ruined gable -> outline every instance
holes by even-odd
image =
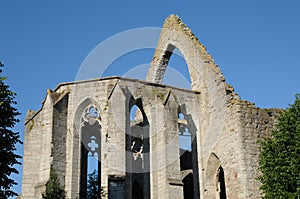
[[[258,167],[259,140],[267,136],[271,131],[278,111],[274,109],[266,110],[257,108],[254,104],[241,99],[231,86],[227,84],[219,68],[203,46],[185,24],[175,15],[170,15],[165,21],[161,34],[146,80],[142,81],[119,77],[112,77],[60,84],[54,91],[48,91],[42,109],[36,112],[31,111],[26,115],[25,130],[24,160],[22,197],[26,199],[40,198],[50,175],[50,168],[53,167],[66,191],[68,198],[86,197],[87,177],[91,157],[99,160],[96,164],[99,185],[102,198],[246,198],[259,198]],[[168,62],[176,48],[181,52],[187,63],[192,84],[192,91],[161,84]],[[190,149],[180,149],[180,138],[189,139]]]

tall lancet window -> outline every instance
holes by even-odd
[[[82,115],[81,122],[81,170],[80,193],[80,198],[90,198],[89,195],[92,192],[94,195],[95,191],[100,199],[101,179],[101,164],[100,160],[101,154],[100,146],[101,140],[101,128],[100,121],[101,119],[99,109],[94,105],[90,105],[86,107]]]
[[[183,191],[184,199],[191,199],[196,198],[199,194],[199,176],[197,156],[196,130],[196,127],[190,114],[187,114],[185,110],[185,105],[182,105],[178,111],[178,134],[179,144],[180,166],[181,176],[183,184]]]
[[[126,133],[126,178],[127,194],[127,198],[138,199],[150,199],[150,175],[149,171],[150,167],[149,150],[149,123],[143,108],[141,99],[138,99],[130,108],[128,124],[128,129]]]

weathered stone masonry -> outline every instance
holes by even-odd
[[[242,100],[234,91],[233,87],[227,84],[219,68],[203,46],[184,23],[174,14],[166,19],[146,80],[141,81],[118,77],[111,77],[85,81],[60,84],[53,92],[49,89],[40,111],[28,111],[25,122],[25,135],[22,198],[28,199],[39,198],[49,178],[50,168],[53,167],[66,191],[68,198],[76,198],[86,187],[87,155],[91,154],[101,160],[98,164],[99,182],[103,190],[102,198],[207,198],[260,198],[259,183],[255,180],[259,174],[258,168],[259,140],[269,135],[275,123],[276,109],[259,109],[252,103]],[[179,48],[187,63],[192,84],[191,91],[160,84],[174,48]],[[178,138],[187,129],[191,136],[191,151],[180,150]],[[138,110],[134,118],[130,120],[130,112],[135,105]]]

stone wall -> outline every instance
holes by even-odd
[[[51,155],[53,158],[52,165],[54,170],[59,178],[61,186],[65,186],[65,182],[66,162],[66,135],[67,130],[68,102],[68,94],[62,93],[62,96],[56,96],[62,98],[58,100],[56,104],[54,104],[53,111],[53,122],[52,143],[52,150]]]
[[[252,103],[242,100],[231,86],[227,84],[219,68],[203,46],[185,24],[175,15],[171,15],[166,20],[145,82],[126,78],[114,77],[60,84],[54,91],[48,91],[42,107],[38,112],[29,111],[26,117],[25,126],[24,162],[22,198],[39,198],[49,178],[51,165],[55,170],[67,193],[68,198],[76,198],[83,189],[86,179],[85,167],[87,166],[86,157],[90,146],[82,145],[84,136],[82,129],[85,124],[99,123],[99,138],[94,140],[99,148],[98,164],[103,198],[138,198],[141,193],[146,198],[182,198],[186,197],[203,198],[260,198],[259,184],[256,180],[259,174],[258,167],[259,141],[269,136],[280,110],[274,109],[259,109]],[[192,83],[192,91],[168,86],[161,84],[168,62],[175,48],[179,49],[187,63]],[[179,135],[188,132],[191,138],[191,150],[185,152],[180,149]],[[139,112],[132,119],[130,113],[135,105]],[[90,107],[96,110],[91,113]]]
[[[258,169],[258,160],[259,146],[258,141],[262,138],[268,136],[274,125],[276,110],[274,115],[267,111],[257,108],[251,103],[241,100],[239,96],[234,91],[233,87],[227,84],[219,68],[203,46],[194,35],[190,29],[175,15],[170,15],[165,21],[161,34],[147,77],[147,81],[161,83],[169,60],[175,48],[179,50],[184,57],[188,66],[193,90],[201,92],[199,106],[195,110],[199,111],[199,132],[197,137],[198,159],[200,175],[200,186],[201,198],[216,198],[220,197],[220,191],[218,187],[218,170],[221,166],[225,172],[226,193],[229,198],[259,198],[259,183],[255,180],[259,174]]]
[[[136,173],[126,166],[127,156],[132,156],[132,152],[126,152],[125,140],[130,128],[130,107],[141,99],[143,111],[147,117],[148,121],[150,147],[144,157],[149,157],[149,168],[143,168],[142,172],[148,172],[150,176],[144,182],[148,181],[149,185],[144,187],[144,191],[148,190],[151,198],[157,198],[162,195],[166,197],[177,196],[181,199],[183,193],[181,180],[178,137],[178,107],[186,105],[186,112],[196,119],[197,115],[193,109],[197,106],[199,93],[181,89],[128,79],[116,77],[83,82],[61,84],[54,92],[48,91],[49,105],[53,107],[47,107],[47,98],[41,110],[32,116],[28,113],[28,120],[25,127],[32,130],[26,132],[25,150],[24,169],[23,198],[40,198],[40,192],[45,189],[45,185],[49,177],[51,165],[53,166],[66,190],[69,198],[78,197],[80,186],[81,147],[80,122],[84,109],[91,104],[95,105],[99,108],[101,117],[101,186],[106,198],[109,194],[109,182],[113,179],[109,176],[129,177],[126,173]],[[34,143],[41,148],[35,156],[27,155],[32,149],[31,139],[39,139],[42,135],[42,127],[38,123],[52,124],[49,133],[42,137],[41,143]],[[31,195],[26,186],[33,188],[42,185],[35,196]],[[35,168],[27,168],[36,156],[39,161],[34,164]],[[33,179],[34,172],[36,172],[36,180],[26,184],[27,179]],[[130,187],[127,182],[126,191]],[[33,135],[33,128],[37,133]],[[42,159],[48,161],[41,162]],[[46,117],[45,113],[50,115]]]

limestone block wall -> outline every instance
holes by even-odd
[[[240,109],[239,113],[241,124],[241,137],[242,153],[241,157],[244,161],[244,165],[242,165],[241,172],[243,176],[244,183],[248,185],[244,191],[244,195],[248,198],[260,198],[260,193],[259,188],[261,185],[256,179],[259,175],[258,164],[259,158],[258,160],[260,146],[258,142],[269,136],[274,127],[276,123],[276,116],[282,111],[278,109],[260,109],[254,106],[254,104],[249,102],[241,101],[239,105]]]
[[[161,83],[169,60],[175,48],[179,50],[184,57],[188,67],[190,75],[192,90],[202,92],[199,96],[199,106],[194,109],[199,111],[199,132],[197,137],[198,159],[198,163],[200,174],[200,192],[201,198],[217,198],[226,192],[227,198],[259,198],[259,184],[256,180],[258,174],[258,167],[259,139],[268,135],[274,126],[275,117],[266,111],[256,107],[251,103],[241,100],[238,94],[234,93],[233,87],[227,84],[219,68],[203,46],[194,35],[190,29],[184,24],[177,15],[171,15],[165,20],[159,41],[146,79],[151,82]],[[220,170],[223,173],[225,182],[220,182]],[[220,188],[221,183],[226,189]]]
[[[259,198],[259,184],[255,179],[259,175],[258,168],[259,140],[267,136],[273,128],[276,116],[280,110],[272,109],[266,110],[257,108],[251,103],[240,100],[233,90],[227,94],[232,96],[224,108],[226,112],[226,117],[222,123],[211,118],[199,111],[199,104],[203,103],[200,92],[189,91],[156,84],[115,77],[111,78],[74,83],[61,84],[54,92],[49,91],[44,102],[42,110],[35,112],[29,112],[26,121],[24,168],[22,198],[41,198],[40,194],[44,189],[50,173],[50,166],[54,167],[59,176],[61,183],[65,188],[70,199],[78,196],[80,188],[80,170],[81,156],[80,119],[85,108],[91,104],[99,107],[101,118],[101,184],[104,193],[103,198],[117,197],[109,194],[114,188],[108,183],[118,179],[126,179],[126,135],[130,129],[130,107],[138,99],[142,99],[143,110],[147,117],[149,124],[149,133],[150,151],[148,155],[150,163],[149,191],[151,198],[183,198],[183,177],[180,171],[180,160],[178,134],[178,112],[184,113],[190,129],[195,134],[194,140],[193,164],[194,182],[194,192],[204,198],[218,198],[220,193],[218,177],[220,166],[224,169],[224,176],[226,188],[226,194],[228,198]],[[222,129],[218,132],[205,131],[201,125],[201,121],[205,125],[221,125]],[[127,190],[124,180],[117,185]],[[125,190],[123,194],[129,194]]]
[[[23,169],[22,191],[22,194],[24,198],[33,198],[35,197],[34,192],[35,194],[35,187],[39,182],[39,170],[41,145],[40,132],[35,123],[38,123],[39,119],[38,116],[35,120],[31,120],[31,121],[27,123],[27,125],[25,129],[26,138],[24,142],[24,149],[26,146],[26,150],[24,150],[24,155],[23,159],[26,164],[24,164]]]
[[[66,145],[67,127],[68,105],[68,94],[62,92],[62,96],[57,96],[61,98],[53,107],[53,124],[52,139],[52,143],[51,156],[53,157],[52,164],[53,168],[58,176],[62,186],[65,186],[66,164]]]
[[[132,153],[126,152],[126,136],[130,130],[130,109],[138,100],[148,121],[149,147],[148,152],[144,154],[144,160],[150,165],[141,171],[148,174],[144,178],[144,191],[149,193],[149,198],[158,198],[163,196],[167,198],[183,198],[182,179],[180,169],[178,131],[178,113],[179,107],[189,116],[189,120],[198,123],[198,113],[194,111],[198,104],[199,93],[176,88],[116,77],[73,83],[62,83],[53,91],[48,91],[42,109],[36,113],[28,114],[26,123],[24,168],[22,198],[41,198],[41,192],[45,190],[45,186],[49,178],[51,166],[59,176],[61,185],[65,187],[68,198],[77,198],[80,190],[82,158],[80,154],[82,149],[80,131],[83,111],[91,104],[99,108],[101,131],[100,155],[101,161],[101,186],[103,190],[103,198],[111,198],[115,197],[110,186],[109,182],[115,183],[120,181],[117,186],[124,187],[124,193],[129,198],[130,183],[124,184],[122,180],[128,178],[127,172],[132,172],[126,166],[127,157],[132,156]],[[194,124],[195,128],[199,128],[198,124]]]
[[[231,86],[227,84],[219,68],[203,46],[185,24],[175,15],[171,15],[166,20],[145,82],[126,78],[113,77],[60,84],[54,91],[48,91],[41,110],[28,112],[25,123],[24,161],[22,197],[26,199],[40,198],[50,175],[50,168],[53,167],[58,174],[61,184],[65,188],[68,198],[76,198],[85,187],[87,147],[83,145],[85,137],[83,126],[96,124],[99,138],[96,139],[99,163],[98,168],[101,181],[102,198],[139,198],[141,191],[145,198],[214,198],[260,198],[259,184],[256,180],[259,174],[258,167],[259,141],[269,135],[276,122],[276,116],[281,111],[276,109],[259,109],[252,103],[242,100]],[[161,84],[168,62],[175,48],[179,49],[187,63],[192,83],[192,91],[172,87]],[[184,129],[190,132],[191,138],[191,151],[180,153],[179,135]],[[135,105],[139,111],[132,120],[130,113]]]
[[[83,82],[76,84],[70,83],[72,84],[60,85],[56,92],[61,92],[67,90],[71,93],[69,94],[68,117],[68,124],[67,145],[67,149],[66,184],[66,188],[68,197],[73,198],[77,197],[80,189],[80,175],[81,153],[81,141],[80,126],[83,112],[86,107],[92,104],[99,108],[100,112],[101,119],[100,123],[101,127],[101,152],[100,156],[102,161],[108,158],[108,152],[110,151],[110,147],[106,141],[109,140],[109,136],[108,132],[113,133],[115,129],[114,126],[108,127],[109,123],[109,116],[108,101],[107,99],[110,92],[111,86],[114,80],[106,79],[102,81],[89,81]],[[107,181],[107,175],[108,171],[107,169],[108,165],[101,164],[101,181]]]
[[[274,123],[276,123],[276,116],[281,110],[274,109],[266,110],[255,107],[253,103],[241,100],[233,99],[227,108],[227,115],[226,124],[223,131],[218,136],[215,144],[210,150],[208,157],[203,157],[203,182],[204,198],[218,198],[220,193],[218,181],[218,169],[221,165],[224,170],[226,190],[226,194],[228,198],[260,198],[259,183],[256,179],[259,175],[258,167],[259,141],[268,136],[274,127]]]
[[[149,136],[150,150],[148,155],[149,159],[149,187],[150,198],[183,198],[183,174],[180,170],[180,160],[178,134],[179,130],[178,121],[178,114],[183,112],[193,135],[193,155],[194,190],[196,199],[201,193],[203,198],[218,198],[220,193],[218,178],[220,165],[224,171],[227,198],[259,198],[259,184],[255,179],[259,175],[258,168],[259,140],[267,137],[273,128],[276,116],[281,110],[271,109],[266,110],[255,107],[253,103],[240,100],[235,93],[228,93],[233,96],[224,108],[226,112],[226,119],[220,124],[218,120],[201,118],[208,116],[198,111],[202,93],[116,77],[82,82],[61,84],[54,92],[48,91],[43,107],[39,112],[28,112],[26,121],[23,187],[22,198],[41,198],[40,193],[45,190],[45,186],[50,174],[50,167],[53,166],[67,192],[68,198],[77,198],[80,188],[80,170],[81,156],[80,119],[85,108],[91,104],[97,105],[100,111],[101,119],[101,184],[104,193],[103,198],[112,198],[116,197],[111,191],[117,189],[109,186],[117,182],[118,191],[123,187],[124,192],[118,193],[127,195],[128,185],[124,182],[127,170],[126,166],[127,154],[126,149],[126,135],[130,130],[130,108],[138,99],[142,99],[142,107],[149,123]],[[208,135],[200,125],[206,120],[211,125],[222,125],[222,131]]]
[[[170,198],[182,198],[182,184],[180,176],[179,159],[178,132],[178,107],[183,104],[190,104],[190,107],[196,107],[198,103],[197,94],[193,92],[184,91],[179,89],[172,89],[157,85],[150,85],[147,83],[143,83],[130,80],[125,82],[126,84],[122,81],[119,82],[115,90],[119,89],[123,91],[123,95],[125,95],[127,100],[126,107],[128,115],[131,100],[134,101],[138,99],[142,99],[143,105],[143,109],[150,125],[149,129],[150,139],[150,187],[151,198],[157,198],[161,197]],[[115,94],[114,90],[111,99],[116,95],[116,102],[120,105],[120,93]],[[112,100],[109,106],[113,110],[115,106]],[[197,114],[192,109],[195,118]]]
[[[41,198],[40,193],[45,190],[45,186],[49,178],[50,168],[50,164],[52,161],[51,153],[52,143],[52,124],[53,106],[53,102],[51,94],[51,91],[48,91],[45,99],[43,103],[44,108],[34,114],[31,110],[26,117],[25,126],[24,159],[23,175],[22,190],[22,197],[27,198]]]

